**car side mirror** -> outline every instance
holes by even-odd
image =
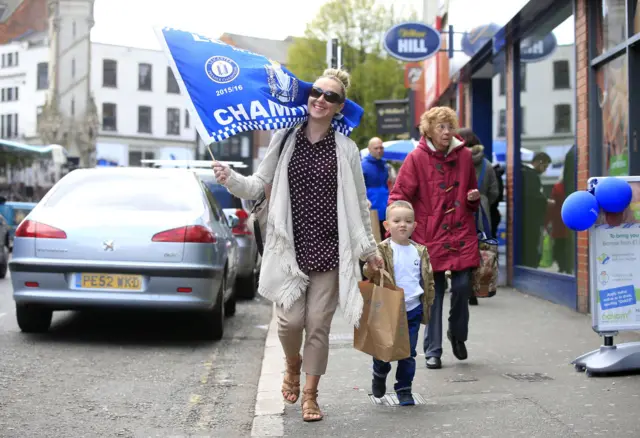
[[[0,197],[0,205],[4,205],[6,203],[7,199],[5,197],[1,196]]]
[[[234,228],[238,226],[240,221],[238,217],[235,215],[229,215],[228,217],[228,221],[231,228]]]

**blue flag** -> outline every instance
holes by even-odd
[[[306,120],[308,116],[307,102],[312,84],[298,79],[286,68],[274,60],[199,34],[166,27],[156,29],[156,33],[164,49],[182,93],[188,96],[191,104],[191,112],[195,117],[197,130],[206,144],[223,140],[241,132],[256,130],[273,130],[291,127]],[[335,116],[332,125],[336,131],[349,135],[360,122],[364,111],[360,106],[347,99],[343,110]]]

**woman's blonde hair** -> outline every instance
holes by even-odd
[[[430,137],[437,123],[448,123],[454,131],[458,129],[458,120],[455,112],[452,108],[441,106],[443,107],[435,107],[422,114],[419,127],[420,133],[425,137]]]
[[[328,68],[323,73],[320,78],[327,78],[332,79],[340,84],[342,89],[343,95],[346,99],[347,91],[351,84],[350,74],[345,70],[340,69]]]

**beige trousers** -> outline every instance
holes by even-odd
[[[277,306],[278,328],[278,334],[286,356],[292,358],[298,355],[302,346],[303,329],[305,333],[303,357],[303,372],[312,375],[319,376],[325,374],[327,366],[329,350],[329,337],[332,319],[339,301],[338,284],[338,269],[327,272],[313,272],[309,273],[310,281],[306,292],[286,311],[281,306]]]

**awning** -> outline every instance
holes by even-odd
[[[58,145],[37,146],[24,144],[19,143],[5,140],[0,140],[0,150],[8,152],[16,152],[39,153],[43,153],[41,154],[49,153],[55,150],[62,148],[62,146]]]

